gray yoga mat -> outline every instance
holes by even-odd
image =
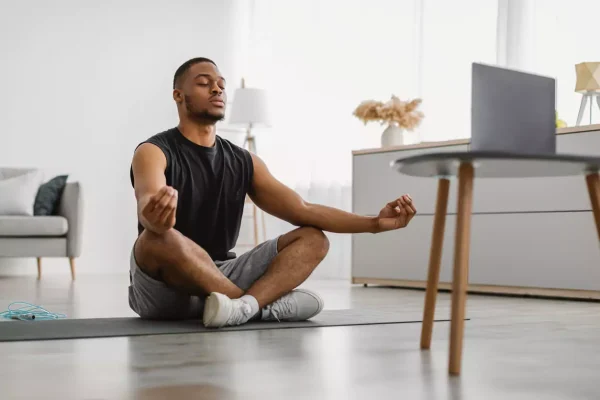
[[[203,326],[201,320],[177,321],[161,321],[143,320],[139,318],[113,318],[71,319],[28,321],[9,321],[0,323],[0,342],[15,341],[72,339],[171,334],[204,333],[231,331],[324,327],[362,325],[418,323],[423,321],[413,313],[407,313],[367,309],[345,309],[343,310],[324,310],[317,316],[309,321],[295,322],[252,322],[239,326],[216,329],[208,329]],[[449,320],[436,320],[440,322]]]

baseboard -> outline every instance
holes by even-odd
[[[588,300],[596,300],[600,301],[600,291],[563,289],[541,288],[489,285],[469,284],[467,289],[468,293],[479,294],[483,294],[506,295],[524,297],[554,298],[565,299]],[[426,281],[372,278],[358,277],[352,277],[352,284],[368,284],[397,287],[401,288],[422,289],[426,289]],[[440,291],[451,291],[451,283],[445,282],[440,282],[438,286]]]

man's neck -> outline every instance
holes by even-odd
[[[213,147],[215,142],[216,128],[214,124],[206,123],[201,123],[189,121],[180,121],[178,128],[183,135],[189,140],[196,144],[206,147]]]

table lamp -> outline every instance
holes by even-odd
[[[229,124],[234,125],[241,124],[246,126],[246,136],[244,146],[248,143],[248,151],[257,155],[256,150],[255,138],[251,131],[254,126],[270,126],[270,118],[268,106],[267,94],[265,90],[254,88],[246,88],[244,79],[242,79],[241,86],[234,93],[231,115],[229,120]],[[252,214],[254,230],[254,246],[258,246],[260,240],[258,232],[258,208],[247,196],[246,203],[252,203],[253,214]],[[261,211],[262,229],[263,236],[261,240],[266,240],[266,234],[265,213]]]
[[[270,126],[270,118],[268,106],[267,94],[265,90],[254,88],[246,88],[244,79],[242,79],[241,87],[235,90],[229,124],[242,124],[246,126],[246,136],[244,144],[248,143],[248,150],[256,154],[256,149],[255,138],[252,133],[252,128],[256,126]]]
[[[593,99],[595,98],[600,109],[600,62],[583,62],[576,65],[576,86],[575,91],[582,94],[582,99],[576,125],[580,125],[584,111],[587,105],[588,99],[590,100],[590,123],[591,125],[592,117]]]

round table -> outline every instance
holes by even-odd
[[[472,205],[472,195],[474,178],[508,178],[551,177],[581,175],[585,177],[599,239],[600,239],[600,178],[598,174],[600,170],[600,157],[596,157],[562,154],[522,154],[499,152],[469,151],[465,152],[435,152],[398,159],[391,163],[391,167],[400,173],[417,177],[431,177],[439,179],[431,243],[421,338],[421,349],[430,348],[442,253],[449,188],[449,177],[458,177],[457,218],[455,236],[452,283],[449,370],[450,375],[460,375],[462,351],[470,249],[470,229]]]

